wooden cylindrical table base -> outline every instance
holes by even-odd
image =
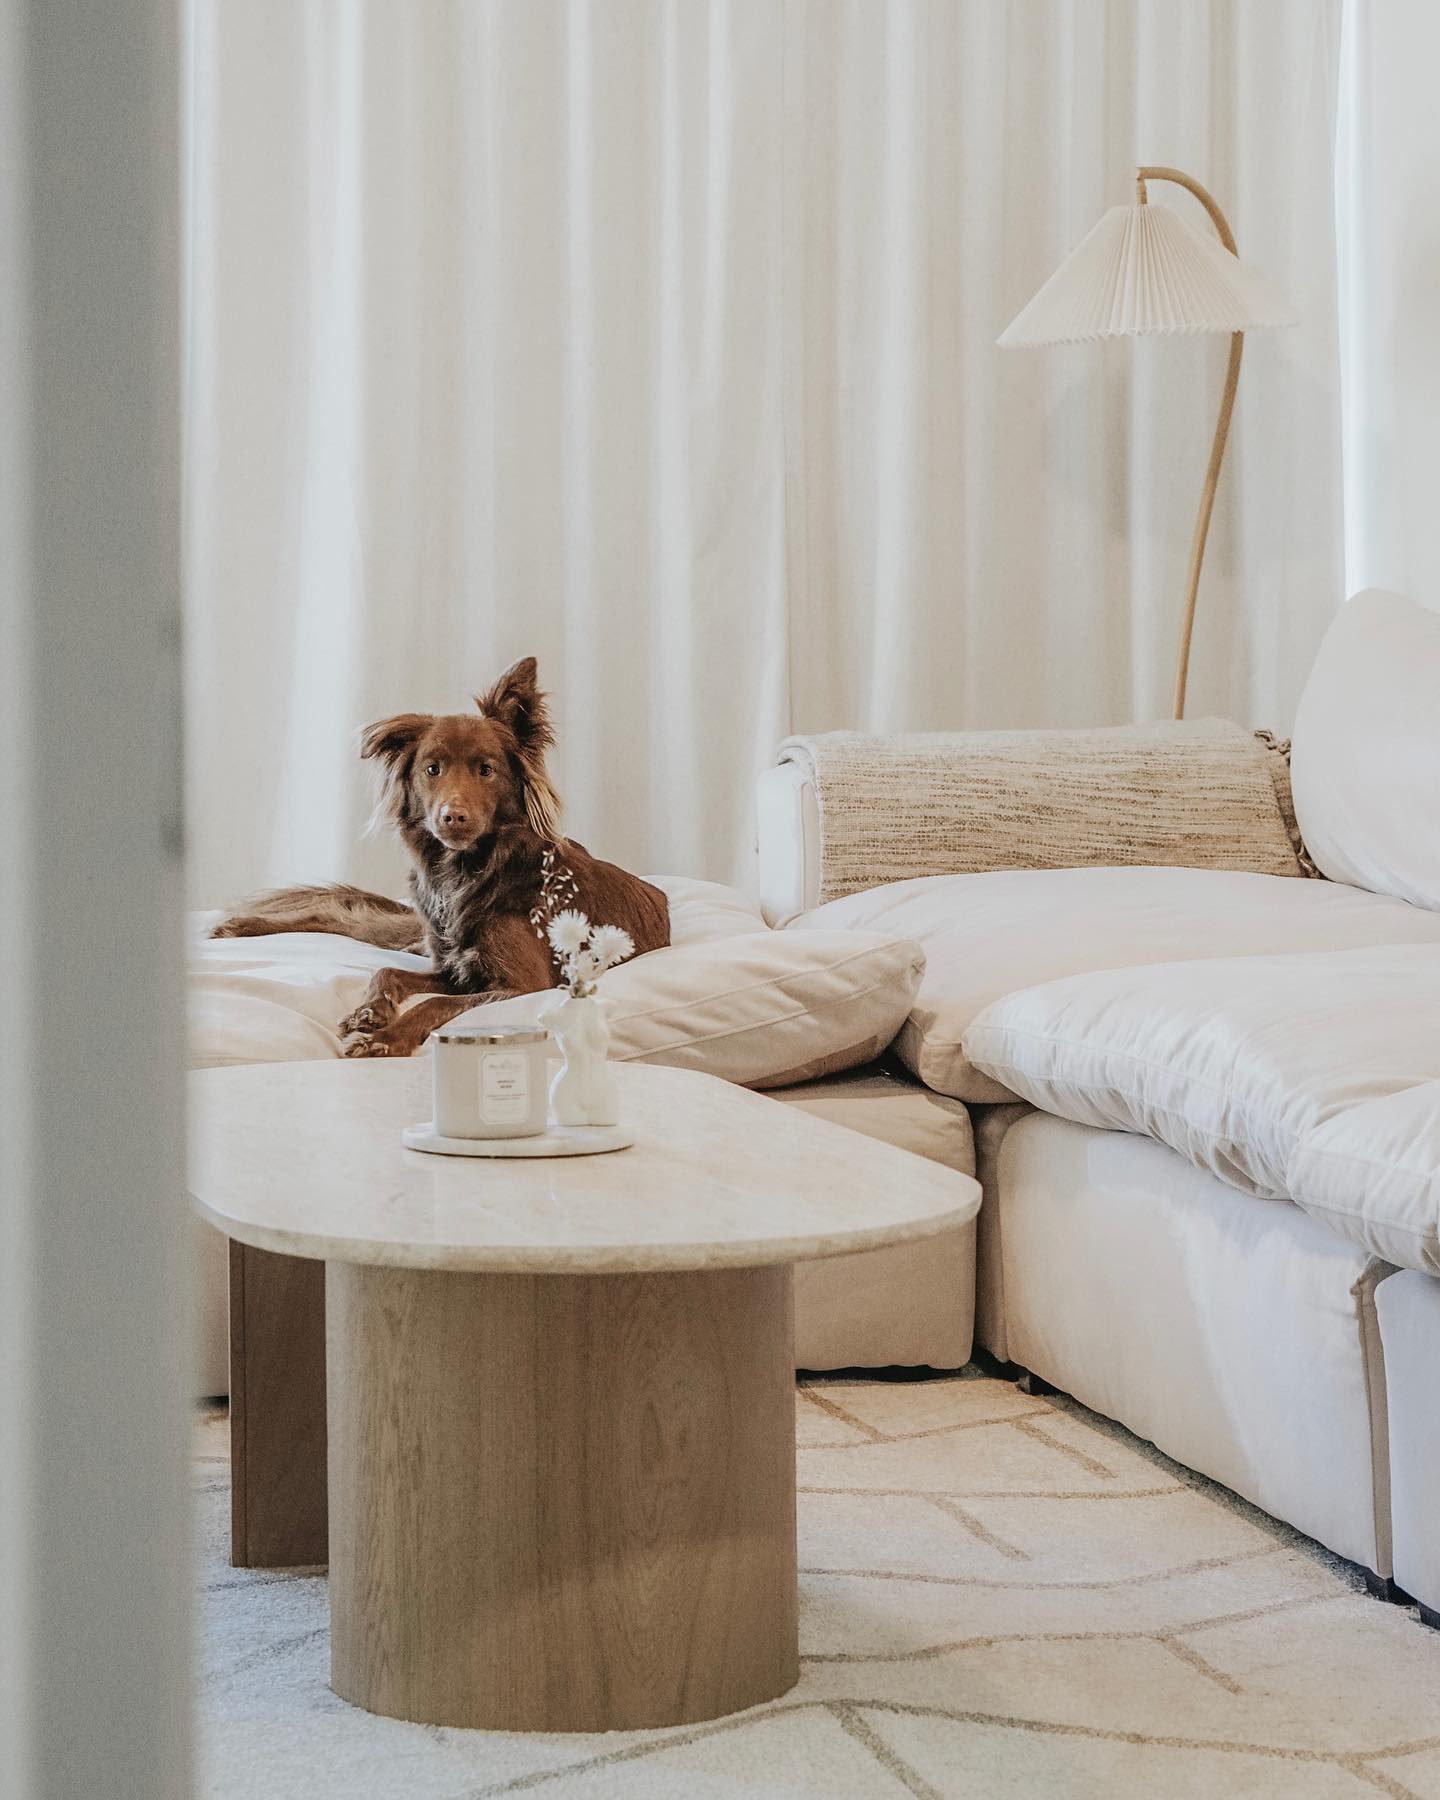
[[[779,1696],[798,1676],[791,1280],[789,1267],[636,1275],[508,1275],[421,1271],[331,1263],[327,1269],[329,1512],[332,1684],[337,1694],[375,1713],[422,1722],[510,1730],[592,1731],[667,1726],[705,1720]]]

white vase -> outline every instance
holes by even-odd
[[[598,996],[576,998],[563,993],[540,1013],[540,1020],[558,1041],[565,1060],[550,1085],[550,1107],[555,1124],[565,1126],[612,1126],[618,1124],[618,1088],[614,1073],[607,1060],[609,1037],[606,1002]]]

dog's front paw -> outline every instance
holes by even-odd
[[[374,1057],[385,1057],[391,1055],[391,1047],[383,1037],[363,1031],[353,1031],[346,1035],[341,1044],[341,1055],[347,1058]]]
[[[383,1028],[389,1021],[387,1013],[379,1006],[373,1003],[364,1003],[340,1021],[337,1029],[342,1039],[353,1035],[373,1033]]]

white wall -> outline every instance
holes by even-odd
[[[174,1800],[189,1790],[187,1661],[191,1595],[182,1362],[186,1232],[180,1153],[178,965],[178,478],[176,448],[176,9],[171,0],[108,0],[104,6],[0,0],[0,1793],[8,1800]]]
[[[1337,172],[1342,281],[1341,299],[1348,591],[1375,585],[1397,588],[1430,605],[1440,606],[1440,94],[1440,7],[1431,0],[1347,0],[1342,54],[1341,127]]]

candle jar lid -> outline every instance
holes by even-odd
[[[437,1030],[431,1034],[434,1041],[442,1043],[466,1043],[487,1046],[501,1045],[515,1046],[545,1042],[550,1034],[543,1028],[519,1025],[466,1026],[457,1025]]]

